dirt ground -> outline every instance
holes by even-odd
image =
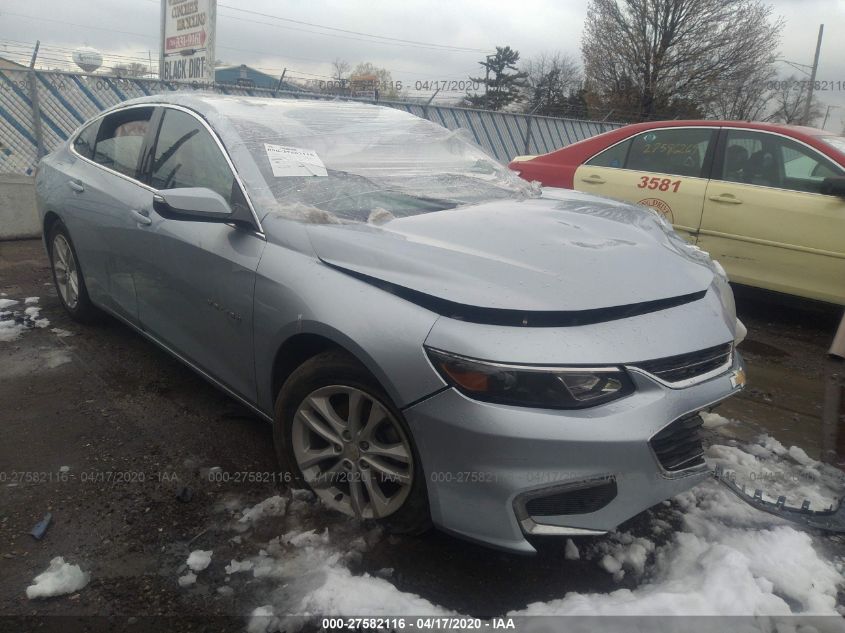
[[[98,327],[79,326],[62,313],[40,240],[0,243],[0,291],[13,300],[36,296],[50,326],[30,330],[17,340],[0,344],[0,613],[7,615],[119,616],[129,626],[141,616],[228,616],[250,612],[257,604],[254,591],[238,590],[224,596],[208,588],[223,575],[185,591],[175,583],[189,551],[216,543],[215,556],[234,558],[270,535],[257,532],[237,543],[218,536],[224,529],[226,504],[235,499],[250,505],[279,492],[282,486],[272,483],[221,483],[209,481],[209,469],[275,473],[270,427],[124,325],[112,320]],[[741,348],[748,363],[749,386],[744,394],[724,404],[718,413],[745,421],[748,434],[763,429],[788,446],[798,445],[817,458],[821,447],[821,409],[825,355],[839,318],[838,311],[743,290],[738,293],[739,314],[750,334]],[[563,567],[558,556],[519,557],[497,552],[435,532],[420,537],[382,539],[358,563],[361,570],[395,569],[392,582],[437,604],[468,614],[491,616],[559,595],[564,591],[610,591],[621,586],[590,562],[573,560]],[[26,585],[59,554],[91,572],[91,583],[79,594],[35,602],[25,596]],[[316,509],[310,516],[314,527],[343,523],[346,519]],[[28,532],[49,511],[54,517],[45,537],[36,541]]]

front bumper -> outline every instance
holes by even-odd
[[[648,441],[663,428],[689,413],[707,409],[743,388],[735,379],[736,371],[745,369],[739,353],[734,353],[732,368],[717,376],[682,389],[673,389],[637,369],[630,372],[638,391],[629,396],[603,406],[577,411],[556,411],[496,405],[472,400],[449,388],[404,410],[415,439],[426,478],[433,523],[446,531],[507,550],[528,553],[536,551],[525,538],[526,534],[584,535],[607,532],[636,514],[701,482],[709,473],[704,464],[671,473],[663,468]],[[614,480],[616,495],[601,508],[582,514],[532,516],[527,501],[539,493],[553,493]]]

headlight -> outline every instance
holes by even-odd
[[[618,367],[589,368],[513,365],[477,360],[426,347],[429,358],[446,382],[468,397],[479,400],[517,406],[554,409],[578,409],[601,405],[634,392],[634,385],[626,372]]]

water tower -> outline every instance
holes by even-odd
[[[102,66],[103,59],[102,54],[94,48],[83,46],[75,50],[72,54],[72,58],[76,65],[86,72],[92,73]]]

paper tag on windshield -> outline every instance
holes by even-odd
[[[324,177],[328,175],[325,165],[314,150],[265,143],[265,147],[274,177],[304,177],[313,176]]]

